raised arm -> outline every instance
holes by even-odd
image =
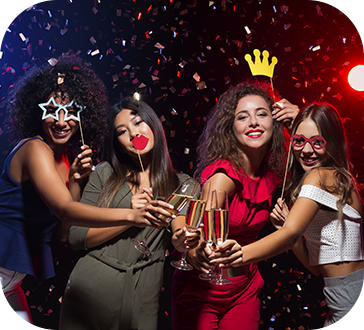
[[[82,190],[83,181],[88,177],[92,170],[92,156],[93,152],[86,144],[81,147],[81,152],[78,154],[76,156],[70,167],[69,174],[69,190],[74,201],[80,201]]]
[[[299,261],[311,272],[315,275],[320,275],[321,273],[318,267],[314,266],[310,266],[308,252],[305,241],[303,237],[302,237],[297,240],[296,244],[292,248],[292,250],[296,256]],[[283,227],[286,219],[289,213],[289,210],[286,204],[282,199],[278,198],[277,202],[270,215],[270,219],[274,227],[279,230]]]
[[[169,208],[169,204],[158,200],[153,200],[153,195],[149,188],[141,187],[137,193],[131,197],[131,201],[130,210],[135,209],[142,209],[147,208],[150,215],[148,219],[154,227],[161,229],[162,227],[167,225],[156,217],[160,214],[167,216],[172,216],[165,208]],[[123,226],[118,226],[102,228],[93,228],[85,229],[82,227],[72,227],[72,231],[70,239],[71,246],[74,239],[79,240],[79,237],[87,230],[85,246],[87,248],[92,248],[100,245],[119,235],[131,227],[133,225],[121,225]],[[85,188],[85,192],[87,203],[95,204],[98,196],[101,192],[102,183],[96,184],[96,178],[89,183],[93,186],[92,191],[87,197],[88,191],[88,187]],[[91,199],[93,195],[94,200]],[[99,192],[95,191],[96,188]],[[82,234],[77,233],[78,231]]]
[[[22,182],[30,180],[41,198],[49,208],[63,223],[71,225],[73,224],[82,226],[95,227],[103,227],[121,225],[128,225],[132,224],[136,226],[143,227],[151,225],[145,217],[146,210],[134,210],[110,209],[103,209],[73,201],[71,194],[64,184],[55,167],[53,154],[48,145],[38,140],[28,141],[17,153],[18,164],[21,168]]]
[[[289,214],[282,228],[267,236],[251,244],[242,247],[233,240],[227,240],[219,247],[214,257],[211,261],[212,264],[218,264],[222,263],[227,267],[238,267],[270,258],[293,248],[297,242],[302,237],[303,233],[310,222],[314,217],[321,206],[311,199],[300,197],[296,201]]]
[[[288,130],[291,130],[294,120],[299,112],[299,108],[298,106],[291,103],[288,100],[284,99],[279,100],[281,101],[276,102],[273,106],[273,111],[272,113],[274,118],[278,121],[282,121],[285,126]]]

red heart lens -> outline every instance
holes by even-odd
[[[143,135],[139,135],[135,137],[134,138],[132,141],[133,146],[138,150],[142,150],[147,146],[149,139]]]

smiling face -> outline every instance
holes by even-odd
[[[42,121],[42,127],[44,132],[43,136],[45,141],[54,149],[61,147],[65,147],[67,143],[79,128],[79,124],[76,120],[72,119],[65,121],[65,114],[64,110],[60,110],[58,116],[58,120],[50,116],[49,116]],[[67,93],[62,94],[60,93],[53,93],[48,97],[48,101],[53,97],[56,104],[65,105],[69,104],[71,101]],[[47,108],[47,112],[51,114],[54,109],[52,101]],[[71,114],[71,108],[69,112]]]
[[[317,167],[322,166],[326,159],[327,159],[327,155],[324,147],[320,149],[313,148],[312,144],[307,141],[301,147],[293,146],[293,150],[295,158],[302,167],[305,172],[313,168]],[[315,137],[321,137],[320,133],[315,122],[311,119],[307,118],[299,124],[295,133],[295,134],[299,135],[303,135],[307,139],[312,139]]]
[[[234,134],[241,149],[246,153],[252,150],[260,150],[265,151],[272,137],[273,131],[273,120],[271,112],[267,103],[261,96],[255,95],[248,95],[239,100],[235,113],[235,117],[233,127]]]
[[[138,153],[137,149],[133,146],[133,139],[138,135],[143,135],[148,139],[148,143],[146,145],[143,150],[139,150],[140,156],[143,158],[147,157],[150,153],[154,146],[154,136],[152,131],[150,127],[144,122],[140,116],[133,111],[129,109],[124,109],[116,116],[114,124],[116,136],[119,143],[123,152],[127,154],[134,159],[138,160]]]

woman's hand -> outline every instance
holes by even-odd
[[[229,239],[224,242],[209,256],[210,264],[217,266],[219,265],[222,267],[238,267],[242,266],[242,252],[241,245],[234,240]]]
[[[291,103],[287,100],[285,99],[281,99],[281,100],[273,104],[273,110],[272,114],[274,119],[278,121],[283,121],[283,123],[289,131],[290,130],[291,130],[294,120],[299,112],[299,108],[298,106]]]
[[[136,194],[132,196],[131,201],[131,208],[134,209],[139,209],[144,207],[153,200],[152,188],[148,188],[141,186],[143,187],[140,187]]]
[[[76,182],[80,182],[91,173],[93,164],[92,163],[92,157],[93,153],[89,146],[88,145],[85,145],[81,146],[81,151],[74,160],[70,167],[69,174],[69,181]]]
[[[136,213],[135,226],[140,227],[151,226],[160,229],[169,225],[169,223],[158,216],[163,216],[169,218],[173,218],[177,217],[167,210],[173,210],[173,206],[163,201],[157,200],[153,200],[152,188],[140,187],[136,194],[132,196],[131,203],[131,209],[142,212],[140,213],[142,214]],[[138,218],[141,216],[143,218]]]
[[[209,273],[209,269],[214,268],[209,262],[210,262],[209,257],[211,255],[212,251],[205,241],[202,241],[196,249],[191,249],[191,250],[187,252],[187,261],[196,269],[200,271],[205,273]]]
[[[195,230],[191,232],[187,230],[186,226],[184,226],[184,227],[175,231],[172,237],[172,243],[178,252],[184,252],[186,251],[197,247],[199,243],[201,235],[201,233],[199,229]]]
[[[274,208],[270,214],[270,219],[273,225],[276,229],[280,229],[282,228],[287,217],[289,213],[289,211],[288,207],[285,202],[285,201],[280,198],[278,198],[277,202]]]

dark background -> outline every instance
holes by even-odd
[[[0,166],[11,149],[2,128],[7,92],[29,67],[63,55],[78,56],[89,62],[108,87],[110,105],[117,102],[122,98],[139,91],[142,99],[151,105],[159,116],[165,129],[172,159],[177,170],[193,175],[195,168],[195,145],[204,125],[206,115],[221,94],[231,85],[252,76],[244,57],[246,53],[253,54],[253,49],[267,50],[278,59],[273,78],[274,86],[282,96],[301,107],[307,102],[318,100],[330,102],[338,109],[343,118],[350,142],[355,175],[363,185],[363,126],[364,94],[353,90],[347,83],[348,70],[363,62],[363,47],[361,38],[350,20],[334,7],[315,1],[299,0],[201,1],[129,0],[58,0],[37,4],[21,14],[14,20],[4,38],[2,46],[3,55],[0,61]],[[322,327],[327,309],[323,302],[321,278],[314,277],[298,263],[290,252],[259,263],[266,284],[262,293],[261,329],[309,329]],[[37,281],[28,277],[23,283],[35,323],[40,327],[56,329],[63,292],[69,274],[80,255],[54,240],[53,244],[57,277],[46,281]],[[170,281],[173,270],[167,261],[165,269],[165,283],[161,301],[160,329],[168,329],[170,318]],[[268,234],[272,230],[269,223],[260,235]],[[27,38],[24,42],[19,36],[20,32]],[[201,80],[199,87],[194,76]]]

